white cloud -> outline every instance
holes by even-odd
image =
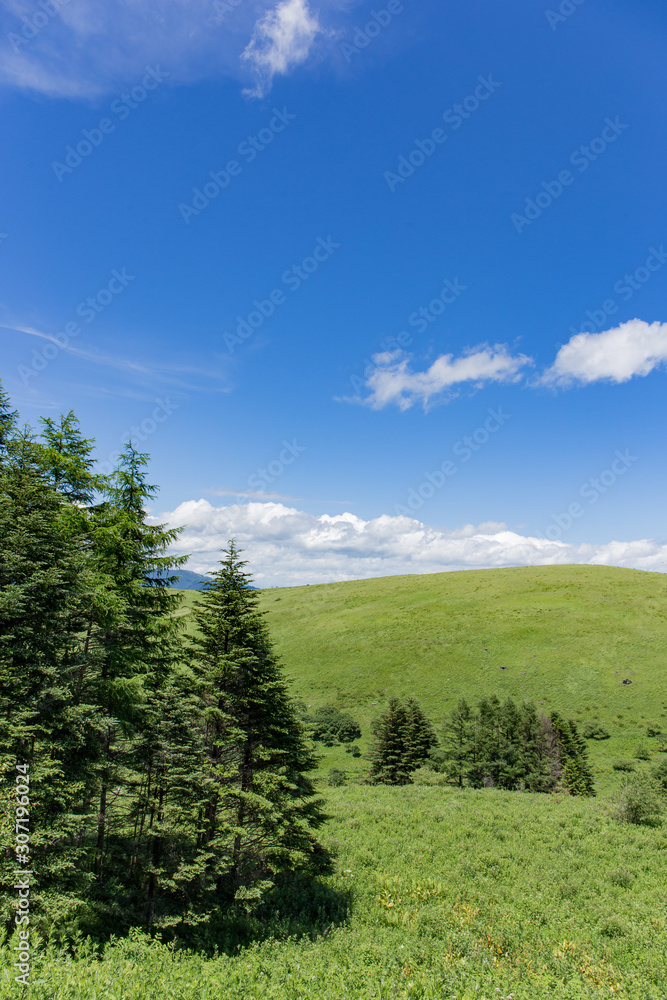
[[[139,83],[148,65],[159,65],[171,84],[225,76],[247,77],[250,69],[259,80],[256,90],[266,92],[275,73],[285,73],[305,59],[316,35],[322,32],[317,18],[308,8],[307,0],[271,0],[241,0],[221,17],[213,0],[61,0],[59,7],[47,15],[35,0],[5,0],[0,5],[0,33],[3,37],[3,57],[0,63],[0,84],[58,97],[96,99]],[[320,9],[334,18],[347,6],[346,0],[320,0]],[[37,29],[32,22],[38,14]]]
[[[270,90],[275,74],[284,74],[307,59],[316,36],[322,32],[317,16],[311,13],[307,0],[281,0],[274,9],[268,12],[256,23],[252,38],[241,57],[251,64],[257,76],[256,86],[246,91],[250,96],[263,97]]]
[[[443,398],[442,394],[449,391],[449,398],[456,392],[456,387],[468,382],[475,389],[487,382],[509,382],[519,380],[524,368],[532,363],[532,359],[522,354],[514,356],[510,354],[506,345],[497,344],[492,347],[485,345],[456,358],[449,354],[439,356],[425,372],[413,372],[410,367],[410,357],[401,351],[380,353],[373,356],[374,369],[365,382],[370,394],[359,401],[375,410],[395,403],[403,411],[420,401],[426,408],[434,398]]]
[[[204,573],[213,568],[227,539],[236,536],[259,586],[290,585],[348,580],[396,574],[417,574],[469,568],[583,563],[618,566],[657,571],[667,571],[667,545],[650,540],[578,545],[521,535],[500,523],[490,522],[477,526],[469,525],[450,531],[429,526],[411,518],[385,515],[366,521],[349,512],[335,516],[310,514],[276,502],[214,507],[204,499],[182,503],[179,507],[151,520],[176,526],[187,525],[178,546],[178,552],[193,554],[188,568]]]
[[[637,318],[600,333],[580,333],[572,337],[569,342],[561,347],[554,362],[541,377],[539,383],[566,386],[577,382],[584,384],[605,380],[617,383],[625,382],[636,376],[646,376],[657,367],[667,362],[667,323],[654,322],[650,324]]]

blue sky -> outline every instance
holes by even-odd
[[[123,3],[106,0],[4,0],[1,13],[0,122],[5,139],[0,220],[2,378],[26,421],[74,408],[106,464],[128,434],[152,456],[151,476],[162,488],[153,514],[187,527],[182,541],[195,569],[206,569],[231,533],[245,546],[258,580],[269,585],[457,568],[551,562],[599,562],[667,571],[664,517],[667,233],[664,174],[667,9],[653,0],[448,4],[424,1],[207,0]]]

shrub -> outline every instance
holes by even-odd
[[[650,779],[655,786],[662,791],[667,792],[667,761],[661,761],[660,763],[654,766],[650,773]]]
[[[651,753],[645,745],[640,742],[637,746],[635,750],[635,759],[642,760],[646,761],[651,759]]]
[[[344,785],[346,780],[346,772],[335,768],[331,768],[328,773],[328,784],[332,787],[339,787]]]
[[[449,778],[446,774],[438,772],[426,766],[422,766],[412,773],[412,780],[413,784],[423,786],[439,786],[437,787],[448,786],[450,783]]]
[[[662,730],[655,724],[651,723],[647,725],[647,737],[658,737],[662,735]]]
[[[612,763],[613,769],[617,771],[628,772],[633,772],[635,769],[635,765],[631,760],[625,759],[618,759]]]
[[[602,921],[598,926],[598,933],[602,936],[609,938],[614,938],[627,936],[632,932],[627,923],[615,916],[610,916]]]
[[[345,751],[351,754],[355,758],[361,757],[361,751],[357,744],[352,744],[345,747]]]
[[[645,778],[637,778],[626,781],[622,787],[616,805],[614,816],[620,822],[655,827],[661,825],[661,817],[663,806],[660,795],[654,784]]]
[[[633,884],[634,878],[631,872],[624,869],[617,869],[609,873],[609,881],[614,885],[624,888],[628,888]]]
[[[602,740],[610,738],[610,734],[604,726],[598,723],[588,723],[583,730],[583,735],[585,739],[591,739]]]
[[[361,732],[358,723],[348,714],[343,712],[332,706],[325,706],[304,717],[304,721],[308,727],[312,739],[319,741],[331,746],[337,743],[349,743],[361,736]]]

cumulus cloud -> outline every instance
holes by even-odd
[[[457,358],[450,354],[440,355],[426,371],[416,372],[411,369],[411,357],[402,351],[388,352],[374,355],[372,359],[375,367],[365,382],[370,394],[358,401],[374,409],[381,409],[390,404],[395,404],[403,411],[420,401],[426,409],[432,400],[445,398],[445,394],[454,395],[461,385],[467,383],[476,389],[488,382],[510,382],[519,379],[524,368],[532,363],[532,359],[523,354],[511,355],[506,345],[497,344],[492,347],[484,345]]]
[[[0,30],[5,40],[0,69],[0,83],[57,97],[94,99],[140,82],[148,64],[159,64],[172,84],[222,76],[248,77],[251,72],[256,81],[255,92],[266,93],[275,74],[285,73],[305,59],[317,34],[322,32],[317,17],[310,12],[307,0],[231,0],[211,0],[61,0],[44,8],[32,0],[5,0],[0,6]],[[319,9],[334,17],[347,5],[345,0],[320,0]]]
[[[412,518],[386,515],[366,521],[349,512],[338,515],[315,515],[275,502],[214,507],[202,499],[188,502],[151,520],[175,526],[186,525],[178,546],[179,553],[192,553],[189,568],[204,573],[214,568],[220,550],[232,536],[237,538],[260,586],[330,582],[397,574],[416,574],[473,568],[583,563],[626,567],[657,571],[667,571],[667,544],[646,540],[577,545],[518,534],[501,523],[491,522],[476,526],[468,525],[450,531],[432,527]]]
[[[251,96],[262,97],[270,90],[275,75],[287,73],[290,69],[306,60],[316,37],[322,31],[317,16],[311,13],[307,0],[282,0],[273,10],[268,12],[256,23],[252,39],[244,51],[242,58],[250,63],[257,77],[256,86],[245,91]]]
[[[667,323],[654,322],[650,324],[637,318],[600,333],[578,333],[560,348],[553,364],[548,368],[539,381],[543,384],[566,386],[574,383],[587,384],[603,380],[620,383],[630,380],[633,376],[646,376],[657,367],[667,362]]]

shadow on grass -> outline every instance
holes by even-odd
[[[182,921],[174,920],[168,929],[156,928],[151,938],[170,944],[177,949],[202,953],[209,957],[222,953],[230,955],[261,941],[306,937],[312,940],[325,935],[348,919],[352,903],[350,891],[333,888],[323,876],[330,873],[326,870],[317,874],[297,873],[286,875],[258,903],[235,902],[203,918]],[[107,885],[104,899],[90,900],[87,906],[80,907],[73,919],[61,921],[45,935],[55,945],[75,954],[85,940],[100,956],[111,941],[145,934],[139,908],[132,905],[134,901],[119,892],[115,903]]]

